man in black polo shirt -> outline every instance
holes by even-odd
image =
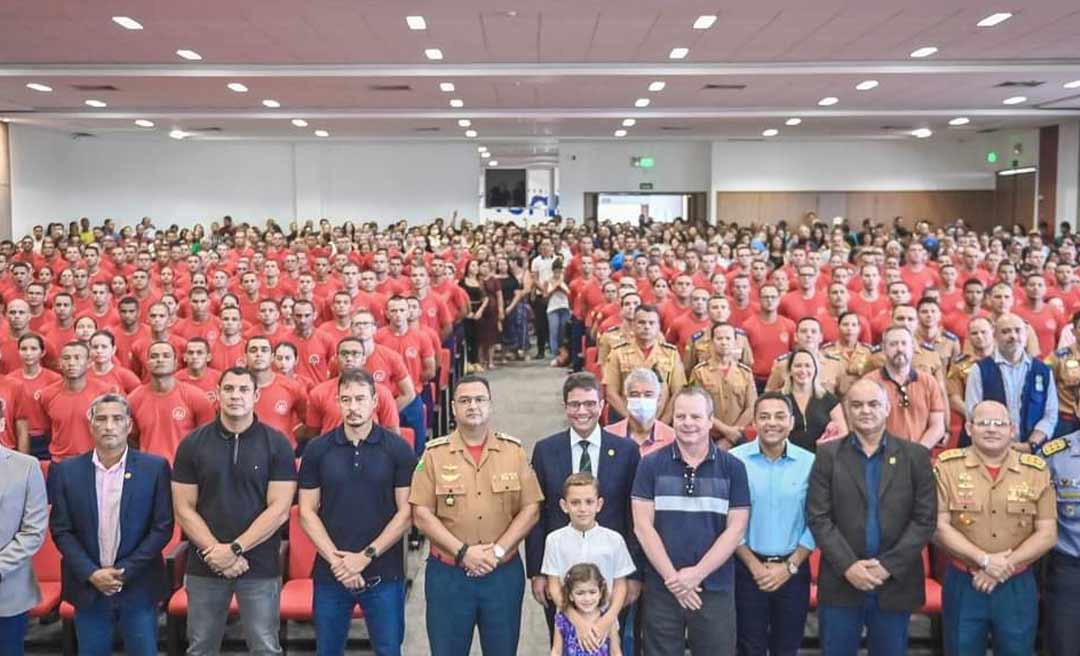
[[[402,438],[373,423],[376,400],[375,380],[365,371],[342,373],[337,382],[337,396],[344,424],[313,440],[306,448],[300,471],[300,521],[319,552],[314,568],[313,617],[320,654],[344,654],[353,610],[357,603],[362,607],[375,656],[400,656],[404,635],[404,561],[402,537],[412,524],[408,495],[416,459],[412,449]]]
[[[231,598],[235,594],[240,608],[242,625],[249,653],[263,655],[282,653],[278,638],[281,577],[279,562],[280,528],[286,522],[297,484],[293,450],[284,435],[260,422],[253,413],[257,394],[255,377],[247,368],[235,367],[222,372],[218,387],[221,410],[218,419],[195,430],[180,443],[176,454],[172,487],[175,515],[191,545],[185,583],[189,597],[188,622],[189,656],[219,654]]]

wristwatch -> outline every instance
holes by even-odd
[[[797,575],[799,570],[799,566],[795,562],[789,558],[786,562],[786,566],[788,571],[792,576]]]
[[[243,555],[243,548],[241,544],[237,541],[233,541],[230,545],[230,549],[234,555],[239,556]]]
[[[362,551],[364,556],[372,560],[376,558],[378,554],[376,547],[374,545],[370,545]]]
[[[989,553],[983,555],[980,563],[980,567],[984,570],[988,568],[991,560]]]
[[[501,561],[506,555],[506,550],[500,545],[496,543],[493,547],[493,552],[497,559]]]

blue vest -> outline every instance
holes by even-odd
[[[1033,357],[1021,393],[1020,422],[1020,441],[1026,442],[1031,432],[1043,417],[1046,405],[1051,373],[1047,365]],[[980,375],[984,400],[996,401],[1008,407],[1002,375],[992,355],[978,361]]]

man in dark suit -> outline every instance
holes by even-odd
[[[169,465],[164,458],[128,448],[127,440],[132,425],[130,405],[121,394],[105,394],[95,399],[90,406],[90,425],[96,447],[90,452],[53,465],[48,476],[49,497],[52,504],[50,523],[53,538],[62,556],[63,598],[76,608],[75,626],[80,656],[111,655],[114,631],[122,636],[126,655],[157,655],[157,606],[168,590],[162,553],[173,532]]]
[[[550,629],[552,625],[554,609],[547,594],[547,580],[541,573],[547,534],[569,524],[569,519],[559,506],[565,480],[571,474],[586,471],[597,478],[603,505],[597,516],[597,524],[622,534],[640,571],[641,555],[633,530],[630,509],[630,493],[640,457],[638,447],[633,441],[604,431],[599,424],[602,407],[600,384],[590,372],[580,372],[568,376],[563,387],[565,412],[570,428],[543,439],[535,445],[531,462],[545,496],[539,520],[526,539],[526,566],[535,599],[545,607]],[[640,593],[640,574],[634,574],[629,581],[625,604],[632,604]]]
[[[822,555],[818,584],[820,632],[823,652],[835,656],[855,656],[865,626],[867,630],[870,656],[901,656],[906,653],[909,615],[924,603],[924,576],[921,554],[935,531],[937,496],[927,448],[884,431],[890,408],[887,393],[878,382],[864,378],[851,387],[844,399],[844,410],[851,435],[819,446],[811,473],[807,502],[808,523]]]

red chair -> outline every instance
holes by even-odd
[[[174,558],[173,572],[174,582],[178,587],[166,604],[166,643],[168,656],[179,656],[182,652],[181,646],[186,629],[186,621],[189,601],[186,589],[183,585],[183,580],[186,573],[187,551],[190,546],[186,541],[180,543],[172,554]],[[229,617],[239,617],[239,607],[235,594],[230,601],[228,612]]]
[[[811,576],[810,595],[810,609],[813,610],[817,608],[817,598],[818,588],[817,583],[820,570],[820,563],[821,555],[819,550],[815,549],[809,556],[809,560]]]
[[[46,616],[52,613],[60,603],[61,589],[61,555],[51,535],[51,531],[47,527],[42,546],[32,559],[32,567],[38,581],[42,597],[41,601],[29,612],[30,617],[38,618]]]
[[[51,465],[51,460],[39,460],[39,464],[44,478],[47,480],[48,474],[49,469]]]
[[[943,592],[942,585],[932,577],[932,572],[930,564],[929,550],[925,547],[922,552],[922,558],[923,566],[926,576],[924,584],[925,588],[925,601],[919,612],[922,614],[930,616],[939,615],[942,613],[942,596]]]
[[[598,359],[598,347],[589,347],[585,349],[585,369],[596,376],[598,378],[602,377],[602,373]]]

